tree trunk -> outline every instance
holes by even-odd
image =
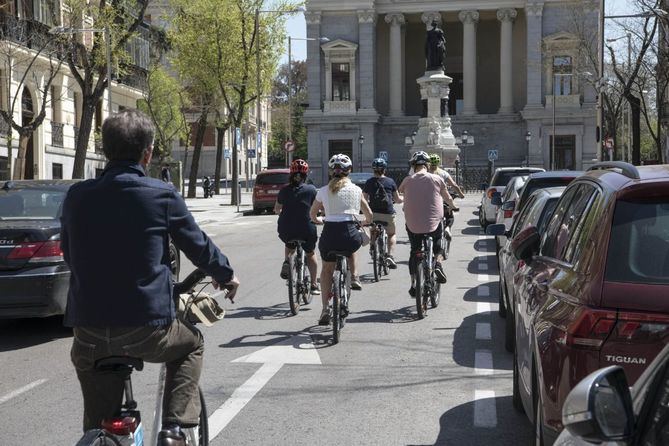
[[[236,129],[240,127],[240,122],[237,120],[235,120],[235,125],[233,138],[232,161],[232,174],[231,197],[231,205],[236,205],[240,204],[238,198],[239,191],[239,187],[238,180],[239,182],[238,159],[239,159],[238,155],[237,138]]]
[[[25,179],[25,172],[26,160],[27,146],[31,135],[25,135],[19,134],[19,145],[16,162],[14,166],[14,170],[13,177],[16,180],[21,180]]]
[[[8,157],[8,172],[7,170],[8,179],[14,179],[13,176],[14,165],[13,156],[13,139],[11,136],[11,127],[6,136],[7,149]]]
[[[228,127],[217,127],[217,146],[215,167],[214,180],[215,186],[214,186],[216,195],[220,194],[220,189],[221,169],[222,165],[224,141],[225,133]]]
[[[207,127],[208,109],[205,108],[197,121],[198,127],[196,135],[191,163],[191,167],[189,177],[189,182],[187,198],[196,198],[196,184],[199,167],[200,158],[204,136]]]
[[[632,161],[634,165],[638,166],[641,164],[640,123],[641,114],[640,105],[640,99],[635,96],[631,95],[627,98],[630,104],[632,115]]]
[[[85,94],[83,98],[82,113],[79,128],[79,133],[76,142],[74,164],[72,178],[75,179],[85,179],[85,165],[89,142],[93,121],[95,114],[95,105],[98,99],[90,99]]]

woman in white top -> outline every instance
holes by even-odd
[[[362,246],[362,237],[358,228],[359,224],[358,217],[361,209],[365,218],[362,224],[372,224],[372,212],[359,187],[352,183],[348,178],[352,165],[350,158],[342,154],[336,154],[328,162],[331,179],[328,185],[319,189],[310,211],[310,218],[317,224],[325,224],[319,242],[319,249],[323,262],[321,273],[321,283],[323,310],[319,321],[319,325],[328,325],[330,321],[329,302],[331,295],[332,280],[336,260],[335,256],[329,254],[333,251],[342,251],[351,253],[348,257],[352,276],[351,287],[355,289],[362,289],[357,273],[354,253]],[[319,211],[323,211],[324,217],[318,217]]]

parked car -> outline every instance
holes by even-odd
[[[624,446],[643,445],[656,446],[669,444],[669,410],[667,404],[669,400],[669,344],[657,356],[630,390],[623,369],[618,366],[611,366],[592,373],[582,380],[568,395],[563,408],[562,418],[565,428],[557,439],[555,446],[586,446],[594,444],[605,446]]]
[[[522,176],[537,172],[543,172],[545,169],[538,168],[516,167],[510,167],[506,168],[500,168],[496,169],[492,177],[489,185],[483,185],[484,193],[481,200],[481,204],[479,210],[479,223],[484,229],[487,225],[496,221],[497,206],[493,205],[491,202],[493,196],[497,191],[501,195],[504,191],[506,186],[511,178],[515,176]]]
[[[62,203],[68,190],[78,180],[24,180],[0,182],[0,319],[7,319],[37,317],[45,317],[64,314],[69,286],[70,271],[63,258],[60,242]],[[170,255],[173,273],[177,278],[179,271],[179,253],[174,244],[170,243]]]
[[[635,167],[622,161],[595,164],[588,172],[571,183],[561,197],[543,235],[533,225],[518,233],[512,243],[512,252],[524,264],[513,276],[515,331],[513,379],[513,402],[515,407],[525,411],[533,422],[539,438],[550,445],[562,429],[561,411],[565,398],[581,379],[598,368],[613,365],[622,366],[630,383],[634,383],[669,340],[669,239],[669,165]]]
[[[370,172],[353,172],[349,174],[349,179],[360,188],[363,188],[365,184],[368,179],[374,176],[374,174]]]
[[[505,187],[504,193],[500,195],[497,191],[493,196],[491,202],[498,207],[496,217],[496,224],[505,224],[505,232],[510,230],[515,212],[516,204],[524,185],[528,178],[528,175],[512,177],[509,182]],[[496,236],[496,253],[498,253],[501,245],[504,242],[503,235]]]
[[[289,169],[269,169],[258,173],[253,190],[252,199],[254,213],[259,213],[266,210],[273,210],[277,197],[280,190],[289,183]]]
[[[513,351],[515,336],[515,327],[513,310],[514,306],[509,297],[513,295],[513,276],[520,264],[511,250],[511,242],[518,233],[530,226],[535,226],[541,236],[545,231],[546,225],[554,210],[558,200],[566,187],[558,187],[536,190],[527,200],[526,205],[521,213],[515,218],[511,227],[508,231],[503,223],[488,226],[486,233],[503,237],[504,241],[501,245],[498,257],[499,271],[499,315],[506,318],[505,331],[505,346],[509,353]]]
[[[514,215],[521,211],[527,198],[535,191],[539,189],[554,187],[566,186],[571,183],[574,179],[584,174],[584,171],[549,171],[547,172],[540,172],[529,175],[528,179],[523,188],[518,199]]]

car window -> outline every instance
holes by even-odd
[[[66,192],[62,190],[26,189],[14,189],[6,192],[0,192],[0,220],[39,219],[55,219],[59,218]]]
[[[277,174],[272,174],[258,175],[256,179],[256,185],[276,185],[287,184],[289,181],[289,173],[275,173]]]
[[[590,201],[595,190],[592,186],[585,184],[581,184],[576,187],[569,189],[558,203],[556,209],[544,235],[541,251],[542,255],[564,261],[564,257],[567,246]]]
[[[565,261],[573,265],[576,265],[584,248],[587,246],[592,237],[595,230],[601,230],[601,221],[599,221],[600,213],[602,209],[604,200],[599,192],[594,187],[595,193],[588,206],[584,212],[579,223],[575,227],[572,235],[563,257]]]
[[[532,209],[534,204],[536,200],[536,196],[531,196],[527,207],[515,218],[513,226],[511,230],[511,238],[515,237],[519,232],[527,227],[529,223],[528,215]]]
[[[497,172],[493,178],[491,185],[498,187],[502,186],[506,186],[513,177],[527,175],[538,171],[534,170],[515,170],[513,171],[501,171]]]
[[[523,189],[521,196],[519,200],[519,205],[521,209],[525,204],[522,202],[525,200],[535,191],[540,189],[544,189],[552,187],[556,187],[565,186],[575,179],[572,177],[561,177],[559,178],[539,178],[531,179],[528,181]]]
[[[669,284],[669,197],[662,200],[641,202],[619,201],[616,205],[607,256],[606,280],[615,282]]]
[[[559,197],[555,197],[553,198],[549,198],[546,202],[543,208],[537,227],[540,234],[544,233],[547,225],[550,220],[551,215],[552,216],[558,202]],[[531,202],[528,202],[528,205],[531,206]]]
[[[669,444],[669,377],[668,368],[665,368],[663,373],[659,377],[660,380],[656,388],[658,392],[654,394],[648,393],[647,396],[650,399],[647,413],[644,409],[646,415],[642,421],[642,428],[640,445],[647,446],[659,446]]]

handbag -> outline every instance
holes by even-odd
[[[177,315],[182,318],[193,324],[202,323],[206,326],[211,326],[216,322],[224,318],[225,310],[221,308],[216,299],[212,296],[205,292],[201,292],[195,295],[193,294],[180,294],[178,304]]]
[[[362,239],[362,246],[368,246],[370,242],[370,236],[366,227],[360,226],[359,229]]]

